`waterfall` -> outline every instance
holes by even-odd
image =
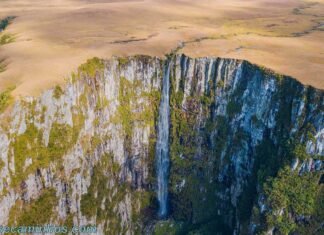
[[[170,63],[169,59],[166,63],[165,68],[162,84],[162,95],[159,110],[158,130],[158,134],[156,146],[157,177],[158,187],[157,192],[159,204],[159,217],[162,218],[166,217],[168,212],[167,204],[168,198],[168,183],[169,159],[169,136],[170,114],[169,98],[170,83],[169,79],[170,69]]]

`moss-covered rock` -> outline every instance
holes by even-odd
[[[58,201],[55,190],[53,189],[45,189],[39,198],[30,202],[31,203],[25,203],[21,201],[16,202],[16,205],[11,209],[9,217],[9,225],[17,225],[21,226],[23,225],[27,226],[28,225],[33,226],[39,225],[46,224],[51,222],[51,218],[55,215],[54,209],[57,205]]]
[[[84,119],[81,114],[80,116],[74,116],[74,126],[72,126],[56,123],[53,124],[49,135],[49,141],[46,147],[43,140],[43,132],[31,123],[27,124],[26,130],[23,134],[15,136],[10,146],[15,160],[15,173],[12,174],[12,186],[17,186],[29,174],[36,171],[36,169],[48,167],[51,162],[61,163],[60,162],[64,154],[74,146],[78,139],[80,131],[84,122]],[[26,164],[27,159],[32,164]]]

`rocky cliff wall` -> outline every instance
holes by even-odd
[[[149,203],[150,195],[148,188],[150,184],[150,167],[152,160],[152,149],[155,133],[155,119],[159,101],[160,79],[162,72],[162,63],[158,59],[145,57],[136,57],[125,61],[116,59],[108,61],[103,61],[95,58],[80,67],[77,73],[73,74],[65,89],[59,87],[45,92],[38,99],[26,98],[16,103],[10,116],[2,119],[0,148],[2,161],[0,184],[1,195],[0,204],[1,209],[0,224],[44,223],[61,224],[76,224],[80,225],[95,224],[99,225],[99,234],[109,230],[111,234],[131,234],[139,228],[136,223],[142,208]],[[42,204],[40,199],[53,200],[52,208]],[[45,209],[49,213],[47,217],[37,213]],[[43,194],[50,190],[53,195],[42,198]]]
[[[323,92],[310,87],[306,87],[291,78],[276,74],[264,68],[252,65],[247,62],[227,59],[217,59],[209,58],[195,59],[177,56],[172,76],[173,88],[171,98],[172,121],[171,126],[171,159],[172,165],[170,175],[171,206],[175,219],[189,221],[189,227],[204,234],[213,234],[215,227],[223,234],[245,234],[266,231],[268,226],[272,227],[272,231],[276,231],[275,227],[284,224],[279,221],[268,221],[275,211],[269,203],[267,212],[256,205],[264,191],[264,184],[277,175],[285,166],[295,162],[294,168],[304,168],[308,163],[308,171],[323,171]],[[290,207],[296,207],[298,203],[306,204],[318,197],[318,186],[307,200],[303,201],[304,194],[293,195],[298,202]],[[314,177],[305,183],[317,184],[321,173],[314,173]],[[291,210],[282,205],[279,210],[284,210],[291,217],[295,216]],[[251,218],[253,211],[259,216],[257,224]],[[285,218],[281,219],[295,225],[295,219]],[[298,164],[296,159],[301,159]]]
[[[304,86],[293,79],[243,61],[229,59],[211,58],[192,59],[182,55],[170,56],[170,123],[169,216],[172,222],[170,234],[177,228],[179,233],[213,234],[255,234],[260,232],[281,233],[304,229],[304,223],[313,223],[312,230],[320,227],[321,216],[314,209],[322,189],[318,179],[323,171],[324,139],[323,91]],[[25,98],[15,104],[12,111],[1,116],[0,141],[0,209],[0,224],[47,224],[78,225],[97,224],[99,234],[141,234],[144,230],[152,234],[152,223],[157,220],[155,145],[157,137],[157,124],[165,60],[144,56],[136,56],[127,58],[115,58],[106,61],[95,58],[80,66],[77,72],[72,74],[65,88],[57,87],[44,93],[38,98]],[[311,185],[308,195],[295,191],[287,196],[280,184]],[[297,210],[297,206],[310,201],[314,202],[309,210]],[[286,199],[284,204],[276,203],[277,196]],[[293,182],[291,178],[300,180]]]

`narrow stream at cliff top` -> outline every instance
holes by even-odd
[[[168,211],[168,177],[170,161],[169,158],[169,136],[170,114],[170,107],[169,103],[170,97],[169,98],[170,88],[170,83],[169,79],[170,69],[170,63],[169,59],[166,63],[165,68],[162,84],[162,95],[159,110],[158,130],[158,134],[156,146],[156,152],[157,174],[157,180],[158,186],[157,193],[159,204],[159,209],[158,214],[160,218],[166,218]]]

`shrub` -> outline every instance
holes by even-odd
[[[5,92],[0,93],[0,113],[4,111],[8,106],[12,100],[11,91],[15,88],[10,88],[4,91]]]
[[[63,92],[62,88],[58,85],[56,85],[53,92],[53,96],[55,99],[59,99],[63,93]]]
[[[5,30],[15,17],[13,16],[9,16],[1,20],[0,21],[0,32],[4,30]]]
[[[11,34],[3,34],[0,38],[0,45],[3,45],[14,42],[15,41],[15,37]]]
[[[97,72],[103,71],[104,67],[104,63],[103,60],[96,57],[95,57],[91,59],[88,59],[86,63],[82,64],[78,69],[79,74],[81,73],[94,78],[95,77]]]
[[[293,151],[293,155],[300,160],[304,160],[308,158],[309,156],[306,152],[306,146],[301,144],[297,144],[294,149]]]
[[[123,66],[127,64],[129,61],[130,60],[126,57],[120,57],[118,58],[119,66]]]

